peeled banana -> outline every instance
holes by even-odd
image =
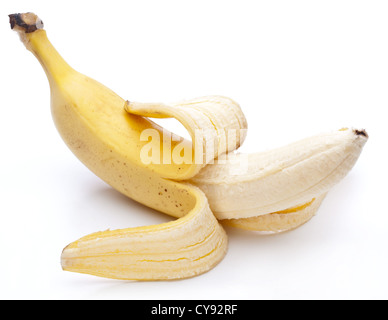
[[[220,222],[224,224],[249,230],[277,232],[293,229],[308,221],[317,211],[327,192],[349,172],[357,160],[368,137],[365,131],[348,128],[311,137],[278,149],[255,154],[239,154],[234,152],[245,140],[247,129],[247,121],[239,105],[230,98],[219,96],[210,96],[170,103],[144,103],[125,100],[98,82],[72,69],[54,48],[48,39],[41,20],[33,13],[9,14],[11,28],[17,31],[26,48],[33,53],[41,64],[48,78],[51,91],[51,109],[55,125],[70,150],[94,173],[119,192],[147,206],[177,218],[175,221],[158,225],[99,232],[88,235],[68,245],[62,252],[61,265],[64,270],[117,279],[150,280],[177,279],[195,276],[211,269],[222,260],[227,251],[227,236]],[[191,141],[179,137],[159,126],[148,118],[163,118],[174,117],[183,124],[190,134]]]

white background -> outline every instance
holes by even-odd
[[[0,190],[0,298],[6,299],[388,299],[388,222],[387,193],[388,25],[388,1],[242,1],[148,1],[68,1],[2,1],[0,5],[0,86],[1,98],[0,137],[1,141]],[[228,96],[239,102],[249,122],[248,138],[240,151],[253,152],[267,150],[317,133],[345,127],[365,128],[371,136],[358,162],[348,176],[331,190],[316,217],[295,231],[272,236],[228,228],[229,250],[224,260],[210,272],[194,278],[180,281],[140,282],[110,280],[62,271],[59,261],[62,248],[84,235],[101,230],[153,224],[169,221],[169,217],[140,205],[114,191],[82,165],[65,146],[52,123],[48,82],[40,65],[9,28],[8,13],[33,11],[43,19],[50,40],[67,61],[76,69],[108,86],[128,100],[166,102],[215,94]],[[185,134],[180,126],[171,120],[164,125],[178,133]]]

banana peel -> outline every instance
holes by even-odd
[[[70,243],[62,252],[61,265],[64,270],[123,280],[157,280],[180,279],[196,276],[210,270],[222,260],[227,251],[227,235],[221,224],[255,231],[280,232],[296,228],[308,221],[315,214],[328,191],[346,176],[355,164],[369,135],[363,130],[347,128],[310,137],[281,148],[255,154],[239,154],[234,152],[244,141],[247,131],[247,121],[240,106],[230,98],[219,96],[210,96],[170,103],[147,103],[127,101],[100,83],[78,72],[69,66],[49,41],[41,19],[32,13],[9,14],[11,28],[17,31],[26,48],[33,53],[41,64],[48,78],[51,92],[51,109],[54,122],[64,142],[80,161],[114,189],[138,202],[176,218],[176,220],[158,225],[97,232]],[[150,119],[174,117],[183,124],[190,134],[191,141],[173,135]]]

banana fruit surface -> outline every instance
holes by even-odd
[[[51,92],[51,109],[54,122],[62,138],[71,151],[95,174],[119,192],[149,207],[178,219],[164,224],[99,232],[88,235],[68,245],[62,252],[61,265],[64,270],[117,279],[134,280],[160,280],[188,278],[209,271],[222,260],[227,251],[227,236],[222,224],[255,231],[279,232],[294,229],[305,223],[315,214],[328,191],[346,176],[356,162],[368,137],[365,131],[348,128],[311,137],[278,149],[255,154],[241,154],[233,152],[244,142],[247,131],[247,121],[239,105],[231,99],[223,96],[210,96],[170,103],[146,103],[126,101],[100,83],[76,71],[68,65],[48,40],[42,21],[34,13],[10,14],[11,28],[18,32],[26,48],[33,53],[41,64],[48,78]],[[181,122],[190,133],[191,141],[177,136],[158,125],[149,118],[172,118]]]
[[[204,191],[208,198],[211,209],[218,219],[245,218],[268,214],[308,203],[314,198],[326,193],[347,174],[356,162],[367,139],[364,132],[351,129],[340,130],[310,137],[283,147],[265,152],[253,154],[232,154],[224,164],[210,165],[204,168],[199,174],[192,178],[191,182]],[[243,163],[238,158],[247,156],[247,167],[236,167],[235,163]],[[239,194],[238,201],[232,196]]]

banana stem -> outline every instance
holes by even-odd
[[[32,13],[28,13],[20,14],[22,13],[18,13],[16,14],[10,14],[9,17],[10,19],[11,29],[17,28],[19,29],[23,29],[25,33],[31,33],[39,29],[43,29],[44,24],[42,20],[36,15]]]
[[[67,74],[74,71],[59,54],[50,42],[47,37],[46,31],[43,29],[44,25],[41,19],[33,13],[18,13],[9,15],[11,28],[19,34],[21,40],[28,50],[34,54],[41,64],[48,78],[50,83],[58,79],[62,79]]]

